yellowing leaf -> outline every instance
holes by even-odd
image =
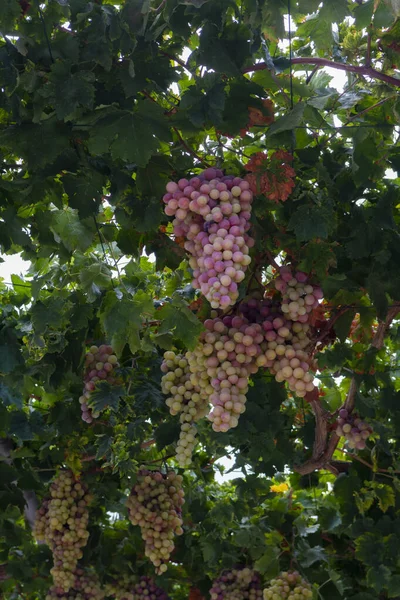
[[[289,487],[286,483],[282,483],[278,485],[274,485],[270,486],[270,491],[277,493],[283,493],[287,491],[288,491]]]

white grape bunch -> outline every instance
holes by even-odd
[[[45,542],[52,551],[54,564],[51,572],[55,586],[64,592],[68,592],[73,586],[75,581],[75,571],[78,562],[82,557],[82,549],[87,543],[89,536],[87,529],[89,517],[88,505],[91,501],[91,497],[88,493],[87,488],[70,470],[61,471],[50,486],[50,496],[44,500],[42,506],[37,510],[34,532],[35,540]]]
[[[84,386],[83,392],[79,399],[82,412],[82,418],[85,422],[90,423],[100,415],[91,409],[89,405],[92,392],[96,389],[96,384],[102,381],[106,381],[112,385],[120,383],[120,379],[116,375],[116,370],[119,366],[118,360],[111,346],[103,344],[99,346],[93,345],[85,355],[85,363]]]
[[[218,578],[214,580],[210,592],[210,596],[211,600],[262,600],[262,588],[260,575],[255,571],[246,567],[223,572]]]
[[[170,471],[165,475],[158,471],[152,471],[141,469],[138,474],[137,481],[133,487],[127,501],[127,506],[131,523],[140,526],[142,537],[145,543],[145,553],[156,568],[156,573],[161,574],[167,570],[167,563],[174,548],[174,536],[183,534],[182,507],[184,503],[184,492],[182,488],[182,476],[177,475],[174,471]]]
[[[366,446],[366,442],[372,433],[373,431],[372,427],[364,421],[355,413],[350,413],[345,409],[340,409],[339,413],[339,417],[337,421],[336,434],[340,437],[345,437],[347,446],[351,449],[363,450]]]
[[[173,223],[175,236],[187,238],[184,247],[191,256],[189,263],[193,271],[193,287],[200,290],[214,308],[225,309],[235,303],[239,295],[238,286],[245,277],[245,272],[250,262],[249,249],[254,245],[254,241],[247,233],[250,228],[251,207],[253,196],[248,182],[238,177],[226,176],[218,169],[209,168],[198,176],[190,179],[180,179],[177,183],[172,181],[167,184],[164,199],[166,215],[175,217]]]
[[[188,358],[189,352],[184,356],[168,350],[164,355],[164,359],[162,364],[161,369],[164,374],[161,381],[162,392],[168,396],[166,403],[169,408],[172,415],[180,415],[181,430],[176,450],[176,459],[180,467],[188,466],[191,462],[192,454],[197,442],[196,438],[197,434],[196,422],[205,416],[208,411],[208,399],[206,395],[202,394],[199,386],[193,385],[190,378],[191,374],[190,371]]]
[[[112,584],[107,584],[106,589],[107,595],[116,600],[170,600],[169,596],[163,589],[156,585],[152,578],[147,576],[143,576],[138,579],[134,577],[126,579],[122,583],[119,581]]]
[[[74,582],[72,588],[66,592],[60,588],[55,586],[51,587],[46,596],[46,600],[102,600],[105,598],[105,594],[100,584],[98,577],[93,573],[88,573],[79,568],[74,571]]]
[[[269,587],[265,588],[263,592],[263,600],[304,600],[311,599],[313,596],[311,585],[296,571],[292,572],[283,572],[274,579],[270,581]]]

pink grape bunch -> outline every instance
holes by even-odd
[[[262,600],[262,588],[260,575],[255,571],[247,567],[223,572],[213,583],[209,593],[211,600]]]
[[[262,352],[260,344],[264,341],[261,325],[257,324],[250,324],[247,319],[240,316],[226,316],[221,318],[207,319],[204,323],[206,331],[201,334],[200,342],[193,352],[187,354],[192,375],[191,380],[194,385],[198,385],[202,391],[208,398],[212,406],[207,418],[212,422],[213,431],[225,432],[238,425],[239,416],[245,411],[246,396],[248,389],[250,375],[257,372],[259,366],[257,361]]]
[[[70,470],[60,472],[50,487],[50,497],[44,500],[42,505],[37,511],[34,529],[34,535],[37,541],[45,542],[52,550],[54,565],[51,571],[55,587],[62,592],[67,592],[73,587],[76,580],[75,570],[78,562],[83,556],[82,549],[87,543],[89,536],[87,529],[89,517],[88,505],[91,501],[91,497],[88,493],[87,487],[75,477]]]
[[[350,413],[345,409],[340,409],[337,423],[336,434],[340,437],[345,437],[347,446],[351,449],[361,450],[365,449],[367,439],[369,438],[373,431],[372,427],[364,421],[355,413]]]
[[[314,389],[311,358],[306,349],[312,341],[307,334],[312,330],[308,323],[294,322],[286,319],[285,315],[281,313],[281,302],[275,299],[263,299],[251,298],[241,303],[240,310],[243,315],[247,315],[252,321],[261,324],[264,337],[264,342],[261,346],[263,353],[257,357],[257,366],[268,368],[271,374],[275,375],[275,379],[280,382],[287,382],[289,389],[299,397],[303,397]]]
[[[176,450],[176,459],[180,467],[188,466],[191,462],[192,454],[197,442],[196,440],[197,432],[196,422],[205,416],[208,411],[208,397],[201,393],[201,388],[192,383],[190,377],[191,376],[188,359],[184,356],[168,350],[164,355],[164,359],[160,369],[164,374],[161,381],[161,388],[163,393],[168,395],[166,403],[169,408],[172,415],[180,414],[181,431]]]
[[[193,271],[193,287],[200,290],[214,309],[225,309],[234,304],[239,296],[238,286],[245,277],[245,272],[250,262],[249,249],[254,245],[254,241],[247,233],[250,228],[251,206],[253,198],[249,183],[239,177],[225,176],[220,169],[208,168],[198,176],[190,179],[181,179],[177,182],[169,182],[166,187],[166,193],[163,198],[165,205],[165,213],[169,216],[174,216],[173,224],[175,237],[186,237],[184,247],[191,256],[189,263]]]
[[[88,573],[79,568],[74,571],[74,581],[73,586],[69,591],[65,592],[60,588],[55,586],[51,587],[46,596],[46,600],[102,600],[105,598],[105,594],[101,587],[98,577],[93,573]]]
[[[282,295],[281,311],[289,320],[307,323],[309,318],[308,316],[311,311],[318,306],[323,296],[322,290],[319,286],[315,286],[308,282],[308,275],[300,271],[293,272],[291,266],[282,266],[279,271],[279,275],[274,281],[275,287]]]
[[[170,470],[165,475],[158,471],[152,471],[141,469],[138,474],[137,480],[127,501],[127,506],[131,523],[140,526],[142,537],[145,543],[145,553],[155,567],[156,574],[163,574],[167,569],[167,563],[174,548],[174,536],[183,534],[182,507],[184,503],[184,492],[182,488],[183,477]]]
[[[311,586],[298,572],[294,571],[295,572],[283,572],[274,579],[270,581],[270,585],[263,591],[263,600],[310,600],[313,596],[313,592]]]
[[[86,354],[85,359],[84,390],[79,399],[82,413],[82,418],[85,422],[90,423],[99,416],[98,412],[92,410],[89,405],[92,392],[96,389],[97,382],[106,381],[113,385],[121,382],[116,376],[115,372],[119,365],[117,357],[114,353],[111,346],[103,344],[99,346],[93,345]]]
[[[107,591],[107,595],[118,600],[170,600],[169,596],[163,589],[156,585],[152,578],[145,576],[141,576],[138,581],[136,578],[131,578],[131,580],[110,584],[106,587]]]

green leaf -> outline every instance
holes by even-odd
[[[64,61],[58,61],[52,65],[49,81],[54,85],[55,101],[55,106],[57,118],[61,120],[66,119],[73,114],[78,105],[91,109],[93,106],[95,94],[95,89],[93,83],[95,79],[94,73],[90,72],[80,71],[71,75],[71,63]]]
[[[168,141],[171,135],[163,110],[156,104],[147,100],[141,102],[136,112],[132,113],[125,111],[117,111],[99,120],[90,132],[88,147],[93,154],[100,155],[106,153],[110,150],[113,159],[135,163],[141,167],[145,167],[150,159],[151,155],[156,152],[159,146],[159,142],[156,136],[163,140]]]
[[[96,213],[103,194],[103,188],[104,180],[102,175],[96,171],[87,169],[76,175],[68,173],[63,176],[62,181],[65,191],[68,196],[68,202],[70,207],[78,210],[78,214],[83,218],[91,216]]]
[[[390,578],[388,584],[387,582],[388,596],[389,598],[393,598],[397,597],[400,593],[400,575],[395,575],[391,574]]]
[[[22,364],[22,358],[18,341],[15,331],[5,326],[0,333],[0,373],[5,374],[11,373],[15,368]]]
[[[7,407],[10,406],[14,406],[19,409],[22,409],[22,405],[23,405],[21,396],[17,392],[12,390],[3,383],[1,381],[0,386],[0,399],[3,405]]]
[[[52,223],[51,227],[55,235],[56,241],[61,241],[69,251],[79,250],[84,251],[91,245],[93,238],[93,234],[83,223],[79,218],[75,211],[68,209],[57,210],[52,213]]]
[[[158,330],[160,334],[166,333],[171,330],[176,338],[183,342],[188,349],[194,349],[198,342],[199,335],[203,329],[203,325],[197,318],[188,308],[186,304],[175,295],[173,302],[165,304],[158,313],[158,315],[162,322]]]
[[[119,385],[115,386],[106,381],[101,381],[96,384],[95,390],[92,391],[88,404],[95,412],[101,412],[107,407],[114,411],[118,411],[120,398],[125,394],[125,389]]]
[[[340,341],[344,342],[348,336],[354,316],[355,316],[356,312],[355,310],[348,310],[341,315],[337,320],[334,325],[334,330]]]
[[[34,435],[29,423],[29,421],[25,413],[18,411],[11,414],[9,429],[9,433],[17,438],[21,442],[25,441],[29,441],[34,439]]]
[[[180,428],[180,424],[175,420],[170,420],[163,423],[155,430],[154,435],[159,450],[162,450],[166,447],[175,442],[179,439]]]
[[[341,24],[344,20],[346,16],[350,16],[349,4],[347,0],[335,0],[335,2],[325,2],[320,9],[319,14],[319,18],[329,23],[334,23]]]
[[[317,562],[327,562],[327,558],[324,549],[320,546],[310,547],[308,543],[304,539],[300,539],[297,545],[297,550],[296,554],[301,565],[305,568],[307,568]]]
[[[306,106],[305,102],[299,102],[293,109],[285,115],[276,120],[269,128],[267,135],[271,136],[284,131],[292,130],[296,127],[302,123],[304,111]]]
[[[326,202],[318,205],[312,204],[305,204],[299,207],[289,220],[288,229],[293,230],[298,241],[308,241],[314,238],[320,238],[325,239],[331,234],[335,227],[335,214],[332,206]]]
[[[390,569],[384,565],[379,565],[378,567],[374,567],[370,568],[367,572],[367,582],[370,587],[374,589],[378,592],[382,591],[387,585],[389,583],[391,575]]]
[[[14,23],[21,15],[21,7],[16,0],[3,0],[0,4],[0,19],[2,34],[6,34],[11,33],[14,29]]]
[[[96,262],[89,266],[82,269],[79,274],[79,278],[81,282],[83,290],[87,293],[89,302],[94,302],[101,293],[101,290],[108,287],[111,281],[111,272],[107,265],[101,262]]]

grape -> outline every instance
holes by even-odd
[[[103,600],[105,596],[104,592],[102,591],[98,577],[94,574],[90,573],[86,573],[81,569],[76,569],[74,573],[74,582],[72,587],[69,591],[65,592],[60,588],[56,586],[51,587],[46,597],[46,600]]]
[[[190,377],[191,376],[188,359],[184,356],[180,354],[176,354],[172,351],[167,351],[164,355],[164,360],[162,364],[161,369],[164,374],[161,383],[162,392],[169,396],[166,401],[172,415],[180,414],[181,430],[179,439],[176,450],[176,458],[179,466],[183,467],[188,466],[191,462],[193,450],[196,445],[197,428],[195,424],[198,420],[205,416],[208,411],[208,396],[201,392],[201,388],[192,384]]]
[[[224,572],[214,581],[210,590],[210,594],[211,600],[262,600],[262,592],[261,579],[258,573],[249,568],[242,568]]]
[[[50,497],[44,500],[41,507],[37,512],[34,530],[34,535],[37,541],[44,541],[52,550],[54,565],[51,572],[55,586],[62,592],[68,592],[74,584],[76,579],[75,572],[78,560],[82,558],[82,549],[87,543],[89,535],[87,528],[89,513],[87,507],[91,500],[85,485],[77,479],[71,471],[66,470],[60,472],[50,487]]]
[[[90,423],[100,415],[94,411],[89,407],[91,394],[96,388],[96,384],[100,381],[107,381],[112,384],[118,384],[122,381],[115,376],[115,372],[119,365],[118,360],[111,346],[105,344],[98,346],[91,346],[85,357],[85,362],[84,387],[83,392],[79,399],[81,406],[82,414],[82,418],[85,422]]]
[[[158,587],[150,577],[142,576],[138,581],[135,577],[127,578],[123,578],[122,583],[121,581],[106,585],[106,591],[107,595],[118,600],[171,600],[167,594],[162,588]]]
[[[365,449],[366,445],[366,440],[369,438],[373,431],[372,427],[368,424],[360,419],[360,417],[355,413],[350,414],[346,409],[340,409],[336,429],[336,435],[345,437],[347,448],[359,450]]]
[[[198,177],[188,180],[182,179],[177,182],[168,182],[163,200],[166,204],[165,213],[169,216],[174,216],[174,234],[178,237],[186,237],[184,247],[191,256],[189,263],[193,271],[193,287],[201,290],[213,308],[225,309],[234,304],[239,295],[238,286],[245,276],[245,272],[250,262],[249,250],[254,244],[254,240],[246,234],[250,227],[251,206],[253,195],[249,188],[249,183],[238,177],[224,176],[221,170],[207,169]]]
[[[270,586],[263,591],[263,600],[304,600],[313,598],[313,594],[311,586],[306,580],[302,578],[298,572],[283,572],[277,577],[270,581]]]
[[[182,488],[182,477],[171,470],[165,476],[160,472],[141,469],[138,474],[137,480],[127,501],[127,506],[129,513],[129,518],[133,525],[140,525],[142,537],[145,543],[145,553],[156,568],[156,573],[161,574],[167,570],[167,562],[174,548],[173,536],[183,534],[181,513],[184,502],[184,492]]]

